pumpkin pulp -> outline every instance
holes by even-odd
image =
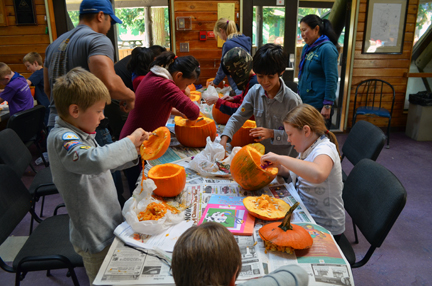
[[[190,97],[191,101],[200,101],[201,97],[201,92],[195,91],[191,91],[190,94],[189,99]]]
[[[284,219],[281,224],[277,222],[268,224],[262,227],[259,231],[259,235],[264,241],[266,250],[277,251],[281,251],[291,253],[296,249],[306,249],[311,247],[313,243],[313,240],[309,233],[302,227],[291,223],[290,221],[294,210],[298,207],[299,203],[297,201],[290,209],[286,214]]]
[[[181,193],[185,186],[186,182],[186,173],[184,168],[178,165],[169,163],[167,164],[158,165],[150,169],[148,173],[148,177],[153,180],[157,188],[153,192],[157,195],[163,197],[172,197],[176,196]]]

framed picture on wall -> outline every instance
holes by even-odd
[[[35,12],[35,8],[33,0],[13,0],[15,13],[16,21],[16,25],[36,25],[37,21]]]
[[[8,21],[6,13],[5,5],[5,1],[0,1],[0,26],[8,26]]]
[[[368,0],[367,7],[365,28],[363,45],[362,49],[362,53],[367,54],[401,54],[403,49],[404,35],[407,13],[408,0]]]

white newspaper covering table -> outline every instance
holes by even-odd
[[[354,285],[351,269],[332,236],[327,230],[317,225],[306,209],[292,184],[280,183],[276,180],[266,187],[254,192],[244,190],[234,181],[228,179],[203,178],[190,173],[189,182],[200,182],[196,184],[188,183],[184,192],[188,192],[188,197],[191,201],[191,206],[185,211],[185,220],[197,224],[212,194],[235,196],[258,196],[265,194],[282,199],[292,206],[296,202],[300,203],[293,215],[292,222],[301,225],[310,232],[314,240],[314,244],[311,249],[290,254],[278,252],[265,252],[264,245],[258,234],[259,229],[265,224],[269,222],[256,219],[254,236],[235,236],[242,255],[242,268],[237,281],[240,284],[246,280],[261,277],[284,265],[297,264],[304,268],[309,273],[310,285]],[[104,261],[94,282],[95,285],[157,285],[166,284],[175,285],[168,265],[158,258],[151,255],[153,250],[146,250],[149,254],[144,253],[126,246],[116,237]],[[181,160],[178,164],[187,166],[187,160]]]

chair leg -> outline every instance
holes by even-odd
[[[50,270],[47,270],[46,276],[48,277],[52,275],[51,274]]]
[[[18,271],[16,274],[15,282],[15,286],[19,286],[20,284],[20,274]]]
[[[357,115],[354,111],[354,113],[352,121],[352,125],[351,127],[352,129],[356,121],[356,117]]]
[[[80,286],[80,285],[75,272],[74,269],[75,268],[69,268],[68,274],[70,274],[66,276],[70,276],[72,278],[74,285],[75,286]]]
[[[43,195],[41,204],[40,217],[44,216],[43,215],[43,211],[44,205],[45,195],[44,197]]]
[[[387,130],[387,144],[386,149],[389,149],[389,145],[390,129],[391,122],[391,118],[390,116],[388,125]]]
[[[357,229],[355,224],[353,221],[353,227],[355,238],[355,243],[358,244],[359,243],[357,233]]]

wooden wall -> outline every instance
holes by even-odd
[[[34,0],[37,25],[23,25],[17,26],[15,23],[15,13],[12,0],[0,0],[5,3],[5,13],[7,16],[8,26],[0,26],[0,62],[4,62],[9,65],[14,72],[18,72],[27,78],[31,75],[26,69],[22,60],[25,55],[30,52],[38,52],[45,59],[45,49],[50,43],[46,20],[45,19],[46,13],[44,0]]]
[[[409,72],[415,28],[416,23],[419,0],[409,0],[408,7],[408,12],[404,34],[403,53],[396,55],[374,54],[362,54],[362,49],[365,27],[367,4],[367,0],[360,0],[359,14],[354,57],[351,86],[349,110],[347,126],[350,128],[352,124],[355,90],[359,82],[367,79],[376,78],[389,82],[395,89],[396,94],[391,126],[394,127],[406,126],[407,115],[404,111],[404,105],[408,79],[405,75]],[[383,127],[388,125],[388,120],[384,118],[358,116],[357,120],[365,119],[378,126]],[[386,93],[383,102],[383,107],[391,109],[391,98],[390,93]]]
[[[199,31],[213,31],[214,25],[218,19],[217,12],[217,3],[235,3],[235,15],[240,12],[240,1],[225,0],[213,1],[202,0],[190,1],[173,0],[174,2],[174,18],[185,16],[192,17],[192,30],[183,31],[175,30],[176,54],[179,56],[192,55],[200,62],[201,74],[197,83],[205,85],[206,80],[215,76],[220,64],[220,60],[222,55],[222,48],[218,48],[216,39],[208,39],[205,41],[199,41]],[[185,42],[189,42],[189,53],[180,53],[180,44]],[[240,27],[240,19],[236,17],[236,22]]]

